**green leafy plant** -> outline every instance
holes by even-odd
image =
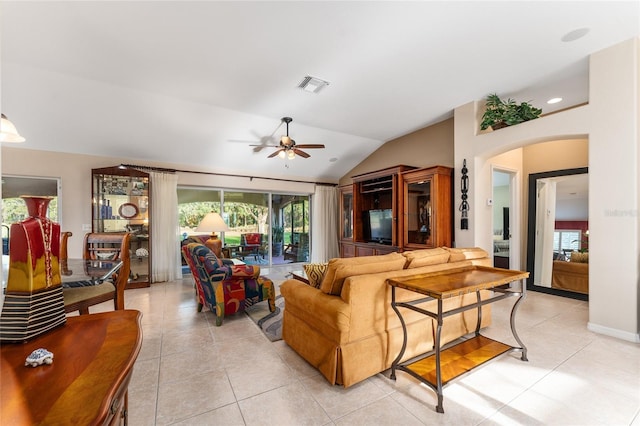
[[[274,226],[272,230],[272,238],[274,243],[281,243],[283,242],[284,234],[284,228],[280,226]]]
[[[486,109],[480,125],[481,130],[485,130],[490,127],[494,130],[538,118],[542,112],[542,110],[533,106],[527,102],[517,104],[515,100],[508,98],[506,101],[501,99],[497,94],[489,94],[486,100]]]

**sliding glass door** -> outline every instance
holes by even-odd
[[[305,262],[309,260],[309,231],[310,227],[309,208],[309,195],[277,194],[202,188],[183,188],[178,188],[178,197],[179,219],[183,241],[203,239],[207,236],[195,231],[200,222],[208,212],[213,211],[221,214],[230,230],[219,235],[223,242],[223,252],[225,257],[238,259],[249,264],[274,265],[298,262]]]
[[[277,264],[297,262],[308,262],[310,257],[310,241],[309,233],[310,227],[309,204],[309,196],[285,194],[272,194],[272,217],[273,229],[277,231],[274,235],[274,255],[273,264]],[[282,245],[282,253],[276,256],[276,246],[280,241]]]

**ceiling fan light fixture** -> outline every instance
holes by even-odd
[[[279,145],[269,145],[279,149],[270,154],[267,158],[272,158],[277,156],[282,159],[288,159],[293,160],[297,155],[307,159],[311,156],[300,148],[307,149],[312,149],[325,148],[324,144],[305,144],[297,145],[295,140],[292,139],[289,135],[289,124],[294,120],[290,117],[282,117],[281,121],[286,124],[286,134],[281,137]]]
[[[299,83],[298,87],[302,89],[307,92],[314,93],[319,93],[322,89],[330,84],[329,82],[315,77],[309,76],[305,76],[305,78]]]
[[[281,140],[281,144],[286,146],[290,146],[292,141],[290,137],[288,136],[282,136]]]

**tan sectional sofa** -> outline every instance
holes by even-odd
[[[553,261],[552,278],[552,288],[577,292],[585,294],[589,294],[589,264],[587,263],[571,261]]]
[[[283,323],[283,340],[312,365],[318,369],[331,384],[341,384],[347,387],[389,368],[400,350],[402,343],[402,327],[396,314],[390,306],[391,289],[385,280],[392,278],[439,271],[472,265],[491,266],[491,260],[486,251],[479,248],[456,249],[446,248],[437,248],[375,256],[333,259],[329,263],[323,279],[318,288],[294,279],[287,280],[281,284],[280,291],[285,300]],[[433,349],[435,324],[431,318],[404,308],[403,315],[407,325],[409,339],[404,359],[409,359]],[[474,331],[477,323],[477,313],[475,309],[445,319],[441,339],[443,344]],[[464,296],[447,299],[444,304],[446,310],[475,302],[475,292]],[[398,301],[417,300],[421,295],[398,288],[395,295]],[[490,308],[486,305],[483,309],[483,327],[490,324]],[[418,306],[430,306],[433,310],[436,302],[432,300]]]

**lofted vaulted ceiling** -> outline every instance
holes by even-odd
[[[493,93],[531,102],[548,112],[588,101],[588,55],[622,41],[639,36],[639,2],[585,1],[416,2],[194,1],[3,1],[0,5],[2,110],[28,139],[20,148],[123,157],[135,162],[164,162],[186,167],[251,175],[336,181],[385,142],[452,116],[453,108]],[[284,133],[280,118],[291,115],[290,135],[300,144],[325,144],[327,149],[310,150],[311,159],[266,159],[272,148],[254,150],[251,144],[275,144]],[[330,81],[330,85],[316,95],[295,87],[307,75]],[[587,28],[587,34],[573,42],[561,40],[573,31]],[[559,95],[564,101],[551,107],[545,101]]]

